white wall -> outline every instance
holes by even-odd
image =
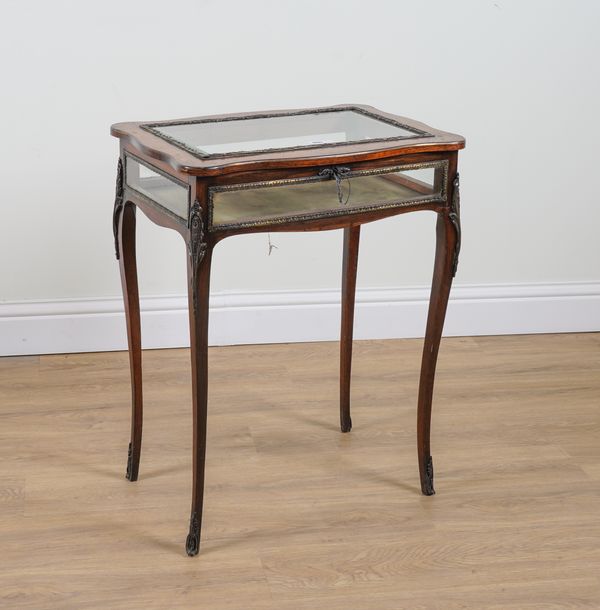
[[[600,3],[593,0],[572,2],[539,0],[381,1],[210,1],[104,0],[100,2],[3,0],[0,6],[0,48],[2,124],[0,150],[0,307],[33,301],[116,297],[121,291],[113,250],[111,221],[118,142],[108,134],[111,122],[163,119],[214,113],[361,102],[467,136],[467,147],[460,157],[464,242],[457,285],[550,284],[600,285],[598,162],[600,87]],[[219,245],[214,256],[212,286],[214,293],[283,290],[295,292],[339,287],[341,233],[273,234],[278,249],[268,258],[266,235],[231,238]],[[358,283],[362,287],[396,289],[429,284],[432,270],[434,215],[423,212],[380,222],[364,227]],[[184,249],[180,237],[139,218],[140,283],[142,295],[182,295],[185,291]]]

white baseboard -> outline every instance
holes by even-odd
[[[452,291],[444,332],[445,336],[462,336],[600,331],[600,282],[521,285],[489,285],[455,286]],[[11,303],[0,303],[0,355],[21,355],[122,350],[126,348],[126,335],[122,299],[114,298]],[[338,340],[339,336],[340,296],[338,291],[319,290],[298,292],[268,292],[236,294],[216,294],[211,297],[210,324],[210,345],[250,344]],[[423,337],[429,292],[427,288],[402,288],[398,289],[358,289],[354,332],[356,339]],[[146,297],[141,300],[143,348],[183,347],[189,345],[187,299],[182,296]]]

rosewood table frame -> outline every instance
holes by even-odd
[[[143,414],[141,328],[136,256],[136,211],[137,207],[156,224],[176,230],[186,243],[192,375],[193,429],[193,482],[190,524],[185,547],[189,556],[199,552],[203,501],[207,421],[209,295],[212,253],[217,243],[226,237],[249,232],[343,230],[342,300],[340,355],[340,428],[346,433],[351,431],[350,394],[354,309],[360,230],[362,224],[400,214],[421,210],[430,210],[437,214],[435,262],[422,359],[417,408],[417,445],[421,490],[424,495],[434,495],[434,476],[430,445],[431,410],[436,364],[451,284],[457,268],[461,239],[457,151],[464,147],[464,139],[400,117],[394,118],[431,136],[392,142],[368,143],[252,155],[224,156],[217,159],[200,159],[157,136],[139,123],[116,124],[110,131],[121,140],[113,218],[116,257],[119,261],[126,317],[132,392],[131,436],[128,453],[126,475],[131,482],[137,480],[141,453]],[[209,187],[310,176],[325,168],[335,168],[342,164],[353,171],[417,163],[442,161],[446,164],[443,200],[292,220],[266,225],[242,226],[216,230],[209,225]],[[127,155],[189,188],[190,207],[187,222],[183,222],[148,198],[128,186],[125,177],[124,159]],[[388,117],[393,117],[364,105],[358,107]]]

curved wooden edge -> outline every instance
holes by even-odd
[[[415,153],[457,151],[465,147],[465,139],[459,135],[441,131],[408,118],[383,112],[371,106],[359,104],[341,104],[330,108],[352,107],[365,110],[378,116],[400,122],[421,131],[432,133],[431,137],[418,137],[395,141],[373,142],[311,149],[274,152],[214,159],[201,159],[142,128],[142,125],[157,123],[166,124],[192,120],[232,118],[265,114],[283,114],[304,110],[323,110],[323,108],[277,110],[216,115],[179,119],[172,121],[155,121],[118,123],[111,126],[111,134],[148,157],[164,162],[180,173],[195,176],[212,176],[243,171],[337,164],[387,158],[400,155]]]

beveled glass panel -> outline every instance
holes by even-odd
[[[225,120],[201,120],[178,123],[147,125],[148,129],[182,147],[201,156],[211,157],[238,153],[245,154],[254,152],[273,151],[316,147],[334,144],[356,143],[374,140],[398,139],[428,135],[398,123],[358,109],[334,109],[302,113],[293,113],[276,116],[238,118]]]
[[[162,174],[153,170],[129,156],[126,156],[126,184],[133,189],[144,195],[178,216],[187,220],[188,214],[188,188],[182,184],[176,182]]]
[[[446,162],[433,163],[347,173],[336,180],[334,175],[284,180],[209,188],[211,219],[211,227],[217,227],[257,225],[283,221],[356,212],[364,209],[400,206],[413,202],[440,201],[445,195],[445,187],[447,166]]]

